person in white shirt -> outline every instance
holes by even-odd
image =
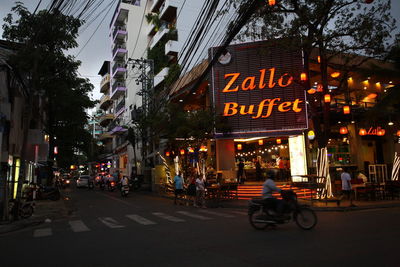
[[[198,207],[199,204],[202,208],[206,208],[205,201],[205,185],[204,181],[202,177],[198,176],[195,183],[196,183],[196,202],[194,206],[197,207]]]
[[[277,199],[271,194],[275,191],[280,193],[282,190],[276,186],[276,185],[273,179],[274,178],[274,174],[271,170],[267,172],[267,177],[264,183],[263,184],[262,195],[265,205],[270,205],[274,207],[278,218],[283,217],[284,205],[284,204],[283,200]]]
[[[351,187],[351,177],[349,173],[344,169],[342,169],[341,177],[342,185],[342,193],[343,193],[342,197],[346,195],[349,200],[353,200],[351,198],[352,185]]]

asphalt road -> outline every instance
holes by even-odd
[[[197,209],[193,207],[174,205],[171,200],[146,194],[131,193],[128,198],[121,198],[118,191],[112,192],[71,188],[65,191],[77,210],[69,217],[0,237],[0,266],[167,266],[351,266],[400,266],[400,260],[398,256],[400,232],[400,208],[343,212],[318,212],[319,221],[316,228],[310,231],[301,230],[293,223],[280,226],[276,229],[259,231],[252,229],[248,222],[245,210],[221,208]]]

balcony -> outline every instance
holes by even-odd
[[[125,98],[124,98],[116,105],[115,110],[115,116],[118,117],[119,115],[125,111]]]
[[[178,0],[165,0],[164,4],[160,7],[160,13],[159,11],[160,17],[160,19],[170,22],[172,22],[177,16],[177,10],[179,2]]]
[[[156,87],[164,81],[166,75],[167,77],[169,69],[170,68],[166,67],[162,69],[159,73],[155,75],[154,80],[154,87]]]
[[[124,41],[126,36],[127,36],[127,31],[125,26],[115,26],[115,28],[112,35],[113,37],[113,41],[115,42],[117,40]]]
[[[127,50],[125,46],[123,45],[115,45],[115,47],[114,47],[112,55],[113,55],[113,59],[118,58],[122,58],[127,54]]]
[[[108,93],[110,85],[110,74],[106,73],[108,74],[104,75],[101,81],[100,86],[100,92],[105,94]]]
[[[103,95],[100,100],[100,106],[99,104],[100,109],[107,110],[110,105],[111,105],[112,101],[109,95]]]
[[[160,29],[155,35],[151,41],[150,44],[150,49],[151,49],[164,37],[168,35],[166,34],[168,34],[170,30],[167,28],[160,28]]]
[[[151,7],[150,8],[150,12],[158,12],[164,1],[165,0],[154,0],[154,1]]]
[[[167,42],[165,46],[165,54],[169,56],[177,56],[180,49],[180,45],[178,41],[171,40]]]
[[[118,120],[115,120],[111,122],[108,127],[108,133],[111,135],[120,134],[126,132],[127,130],[126,128],[118,124],[120,123],[116,121]]]
[[[112,77],[124,77],[124,76],[127,71],[126,67],[125,66],[126,64],[122,62],[115,62],[112,69]]]
[[[99,119],[99,123],[102,127],[106,127],[114,118],[114,114],[110,113],[108,114],[103,114]]]
[[[115,23],[119,23],[120,24],[125,22],[125,20],[128,16],[129,10],[125,8],[124,9],[122,5],[121,4],[119,10],[117,10],[117,13],[113,24],[111,25],[115,25]]]
[[[127,91],[126,85],[124,81],[121,81],[115,80],[112,86],[112,90],[111,99],[115,100],[116,99],[120,96],[125,93],[126,89]]]

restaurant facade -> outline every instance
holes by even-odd
[[[372,59],[360,65],[359,69],[344,72],[339,59],[328,68],[328,84],[329,94],[322,94],[318,54],[310,55],[310,68],[309,87],[305,86],[303,74],[303,55],[301,50],[288,50],[278,43],[262,41],[228,46],[212,67],[207,84],[203,82],[198,88],[194,88],[195,81],[206,67],[196,66],[201,70],[182,77],[177,83],[184,86],[172,90],[172,99],[181,101],[184,110],[197,106],[204,109],[211,108],[229,124],[229,131],[219,129],[215,129],[213,138],[208,141],[208,162],[226,180],[236,180],[239,160],[245,163],[245,181],[261,181],[265,179],[265,171],[270,170],[276,173],[276,179],[284,181],[302,181],[301,175],[315,174],[318,147],[315,128],[311,119],[310,101],[321,101],[321,106],[329,100],[330,106],[330,132],[327,146],[330,171],[333,180],[337,179],[338,169],[346,166],[354,177],[360,172],[366,175],[369,180],[378,182],[383,179],[389,179],[400,127],[394,115],[378,123],[365,120],[365,115],[382,97],[398,83],[395,77],[376,75],[371,71],[371,65],[376,64],[385,69],[394,69],[391,64]],[[218,48],[209,49],[210,62]]]

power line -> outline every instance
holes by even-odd
[[[102,23],[112,9],[113,4],[118,1],[116,0],[112,0],[114,1],[109,4],[110,8],[109,9],[96,28],[90,37],[84,45],[77,54],[76,56],[77,58],[90,41],[99,28],[102,24]]]

